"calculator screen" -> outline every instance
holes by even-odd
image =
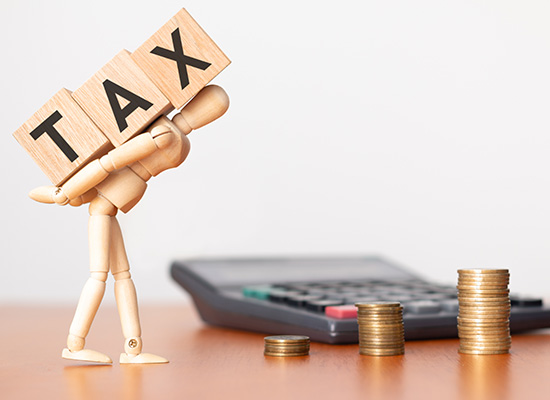
[[[186,261],[186,266],[203,279],[215,286],[224,286],[258,284],[280,282],[355,280],[361,279],[376,280],[398,280],[416,278],[415,276],[404,271],[396,268],[386,262],[376,258],[320,258],[318,259],[280,259],[258,260],[252,259],[218,260],[201,260],[196,265],[191,261]]]

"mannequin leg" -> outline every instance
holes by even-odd
[[[136,290],[129,271],[129,265],[124,245],[120,227],[115,217],[111,217],[111,237],[110,260],[111,272],[115,280],[115,295],[125,341],[124,348],[126,352],[121,354],[120,359],[120,363],[165,363],[169,362],[165,358],[151,354],[141,352],[142,348],[141,329],[140,325]]]
[[[107,278],[109,267],[109,255],[111,232],[111,216],[93,212],[96,207],[90,206],[89,231],[90,265],[91,274],[82,291],[69,332],[67,343],[67,348],[63,350],[62,357],[69,359],[105,363],[112,363],[111,359],[107,356],[94,350],[84,349],[86,338],[105,292],[105,282]],[[94,200],[96,205],[107,201],[99,198],[99,201]],[[107,207],[107,211],[117,212],[111,204],[111,208]]]

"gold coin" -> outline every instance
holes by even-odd
[[[402,313],[383,314],[381,313],[358,313],[357,316],[358,318],[367,319],[397,319],[402,318]]]
[[[503,334],[510,335],[510,330],[508,327],[496,328],[472,328],[470,327],[466,328],[459,326],[458,325],[458,330],[459,336],[461,333],[470,334],[478,334],[482,335],[486,334],[490,335]]]
[[[264,338],[265,343],[274,343],[279,344],[290,343],[294,343],[309,342],[310,338],[306,336],[296,335],[279,335],[275,336],[269,336]]]
[[[371,302],[359,302],[355,303],[355,306],[359,308],[381,308],[379,309],[390,308],[401,307],[401,305],[399,302],[391,301],[375,301]]]
[[[266,347],[263,352],[271,353],[290,354],[300,354],[309,352],[309,347],[308,347],[304,349],[298,349],[290,351],[290,350],[279,349],[270,347]]]
[[[373,341],[371,342],[378,341],[391,341],[404,340],[404,336],[402,332],[398,334],[392,335],[365,335],[360,334],[358,337],[362,340]]]
[[[473,269],[459,269],[458,272],[460,274],[472,274],[476,275],[495,274],[509,274],[509,270],[507,269],[503,269],[483,268],[477,268]]]
[[[499,347],[511,345],[511,338],[504,338],[500,340],[476,340],[468,338],[460,338],[460,342],[461,346],[466,346],[470,348],[479,347],[487,348],[492,347]]]
[[[309,352],[297,353],[287,354],[289,353],[271,352],[264,352],[265,357],[266,356],[281,357],[288,357],[305,356],[309,355]]]
[[[398,349],[386,351],[383,351],[371,349],[360,349],[360,353],[361,355],[374,356],[390,356],[403,355],[404,353],[404,348],[402,349]]]
[[[512,304],[508,298],[504,299],[499,299],[480,297],[473,299],[464,297],[459,295],[458,297],[459,305],[473,305],[496,306],[507,306]]]
[[[483,347],[472,347],[468,346],[468,347],[463,346],[459,346],[460,352],[462,352],[462,350],[473,352],[474,351],[484,352],[503,351],[509,351],[511,348],[511,346],[507,346]]]
[[[475,296],[476,295],[499,296],[505,296],[509,295],[510,291],[509,289],[490,289],[486,288],[480,289],[475,289],[468,287],[461,287],[459,284],[458,289],[458,293],[466,295],[470,294]]]
[[[465,339],[467,341],[483,342],[490,341],[496,341],[500,342],[505,341],[511,341],[512,337],[509,335],[503,334],[505,335],[489,335],[485,334],[477,335],[464,333],[457,336],[461,339]]]
[[[366,329],[361,327],[359,327],[359,333],[365,335],[369,335],[390,334],[401,334],[404,332],[404,328],[402,327],[393,328],[389,329],[382,329],[374,328],[376,327]]]
[[[504,303],[496,304],[489,302],[480,302],[478,303],[459,303],[459,310],[477,310],[490,312],[491,311],[511,311],[510,303]]]
[[[459,291],[460,289],[469,290],[500,290],[504,291],[509,289],[509,281],[486,281],[464,280],[458,280],[456,287]]]
[[[399,346],[401,347],[389,348],[374,348],[360,347],[359,350],[361,354],[379,355],[383,355],[398,354],[403,352],[404,350],[404,346]]]
[[[266,343],[265,346],[266,348],[271,347],[269,348],[286,349],[286,350],[301,349],[307,348],[309,347],[309,343],[305,344],[295,344],[291,345],[287,344],[282,345],[278,344],[274,344]]]
[[[474,284],[485,283],[492,284],[496,284],[507,283],[511,280],[509,275],[505,275],[495,276],[496,275],[477,276],[459,275],[457,281],[458,282],[470,282]]]
[[[487,306],[483,305],[459,305],[459,315],[464,312],[481,312],[487,314],[489,314],[493,312],[498,313],[510,313],[511,309],[510,307],[505,305],[501,306],[497,306],[491,305]]]
[[[390,342],[383,343],[367,342],[359,342],[359,346],[361,347],[368,348],[382,348],[380,349],[389,348],[399,348],[404,346],[404,340],[400,340],[402,341],[397,341],[392,343]]]
[[[485,277],[481,278],[477,277],[459,277],[457,280],[457,285],[474,286],[497,286],[497,287],[505,285],[506,287],[510,282],[509,277]]]
[[[471,350],[463,349],[459,349],[459,353],[471,355],[492,355],[507,354],[509,353],[509,349],[498,350],[496,351]]]
[[[501,318],[505,318],[510,316],[510,310],[478,310],[473,309],[467,310],[464,309],[459,312],[459,316],[465,318],[494,318],[496,317]]]

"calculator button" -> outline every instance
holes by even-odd
[[[380,297],[374,296],[351,296],[345,298],[345,303],[348,304],[353,304],[361,302],[369,302],[378,301]]]
[[[458,313],[459,307],[459,305],[458,300],[454,299],[450,299],[448,300],[444,300],[440,302],[441,307],[446,311],[454,313]]]
[[[341,300],[329,299],[326,299],[322,300],[316,300],[307,302],[306,308],[309,310],[316,312],[324,312],[326,307],[331,306],[335,306],[342,305],[343,301]]]
[[[527,297],[523,297],[513,296],[515,297],[511,297],[511,305],[513,306],[526,307],[542,307],[543,303],[542,299],[538,298]]]
[[[262,300],[266,300],[269,298],[269,294],[272,289],[272,287],[268,285],[261,285],[257,286],[252,286],[244,287],[243,290],[243,294],[245,297],[261,299]]]
[[[327,306],[325,309],[325,315],[332,318],[339,319],[352,319],[357,317],[357,308],[353,305],[343,305],[339,306]]]
[[[306,306],[308,301],[320,300],[324,297],[317,295],[298,295],[296,296],[291,296],[286,299],[287,304],[294,307],[304,307]]]
[[[433,301],[416,301],[410,302],[405,304],[404,308],[405,308],[407,313],[420,314],[426,314],[437,313],[441,310],[441,306],[437,303]]]
[[[449,295],[441,293],[430,293],[432,294],[428,294],[422,295],[420,300],[424,300],[439,301],[447,299],[451,298],[450,297]],[[451,297],[455,297],[457,296],[453,296]]]
[[[270,301],[277,303],[284,303],[288,297],[295,296],[303,294],[303,292],[278,289],[274,289],[269,292],[269,296],[268,297]]]

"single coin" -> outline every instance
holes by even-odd
[[[307,344],[293,345],[279,345],[275,344],[265,343],[265,348],[275,348],[280,349],[286,351],[291,351],[300,350],[300,351],[304,349],[309,348],[309,343]]]
[[[510,310],[479,310],[472,309],[468,310],[462,309],[464,310],[460,310],[459,315],[464,318],[487,318],[485,317],[494,318],[496,317],[501,318],[505,318],[510,316]]]
[[[402,317],[403,313],[401,311],[398,313],[362,313],[358,312],[357,316],[359,317],[357,318],[366,318],[387,319],[397,319]]]
[[[486,354],[492,354],[489,352],[502,351],[509,351],[511,348],[511,346],[493,347],[469,347],[459,346],[460,352],[468,351],[472,352],[476,351],[481,352],[486,352]]]
[[[487,290],[483,290],[463,289],[459,288],[457,295],[465,297],[474,297],[472,298],[482,297],[509,298],[509,290],[505,289],[493,290],[495,289]]]
[[[480,312],[488,314],[492,312],[498,312],[505,313],[505,312],[509,313],[511,310],[510,306],[506,305],[499,306],[491,305],[486,305],[486,303],[481,304],[459,304],[459,313],[464,312]]]
[[[264,347],[264,352],[271,353],[290,354],[288,355],[295,354],[300,354],[309,352],[309,348],[306,348],[298,350],[298,349],[290,351],[282,349],[272,348],[266,347],[265,349]]]
[[[474,269],[458,269],[458,273],[461,274],[472,274],[477,275],[482,274],[480,275],[489,274],[509,274],[509,270],[507,269],[503,269],[483,268],[478,268]]]
[[[401,316],[398,318],[384,318],[372,317],[374,318],[368,317],[358,317],[357,320],[359,324],[374,324],[372,325],[383,324],[387,325],[390,324],[397,324],[402,323],[403,317]]]
[[[501,347],[505,347],[511,345],[511,338],[500,340],[493,340],[489,341],[485,340],[476,340],[465,338],[460,338],[460,345],[464,347],[465,345],[469,348],[484,348]]]
[[[482,281],[468,281],[460,280],[457,282],[456,289],[460,292],[461,290],[482,291],[504,291],[509,290],[509,282],[505,281],[496,281],[492,282]]]
[[[498,343],[502,342],[511,341],[511,335],[474,335],[463,334],[458,337],[466,342],[484,343],[487,342]]]
[[[458,280],[456,287],[457,290],[500,290],[504,291],[509,289],[509,282],[505,281],[496,281],[492,282],[480,281],[470,281]]]
[[[390,356],[403,355],[405,350],[404,349],[398,349],[386,351],[382,351],[373,349],[361,349],[359,353],[360,355],[375,356]]]
[[[275,343],[279,344],[287,343],[308,342],[311,340],[308,336],[294,335],[278,335],[276,336],[269,336],[264,338],[265,343]]]
[[[396,326],[389,325],[383,326],[375,326],[377,325],[369,326],[359,325],[357,330],[361,333],[369,334],[368,333],[374,334],[381,333],[395,333],[404,332],[404,328],[402,324],[398,325],[394,325]]]
[[[472,333],[476,332],[487,333],[494,333],[492,334],[501,333],[509,333],[510,331],[509,327],[508,326],[496,327],[495,328],[491,327],[486,327],[482,328],[478,327],[468,327],[460,326],[460,325],[456,328],[458,328],[459,333],[462,332]]]
[[[305,356],[309,355],[309,352],[297,353],[290,353],[292,354],[287,353],[273,352],[269,352],[265,351],[264,354],[265,356],[282,357],[288,357]]]
[[[372,341],[370,342],[380,341],[380,342],[384,341],[388,342],[389,341],[393,342],[395,341],[404,340],[404,335],[401,331],[401,333],[388,335],[369,335],[361,334],[358,336],[361,340]]]
[[[470,327],[466,328],[461,326],[458,326],[458,331],[459,335],[462,333],[468,334],[489,335],[495,335],[499,334],[506,335],[510,335],[510,330],[508,327],[498,328],[474,328]]]
[[[506,349],[495,351],[485,351],[475,350],[459,349],[459,353],[470,355],[491,355],[508,354],[510,350]]]
[[[361,302],[355,303],[355,306],[359,308],[377,308],[396,307],[401,307],[401,305],[399,302],[391,301],[374,301],[372,302]]]

